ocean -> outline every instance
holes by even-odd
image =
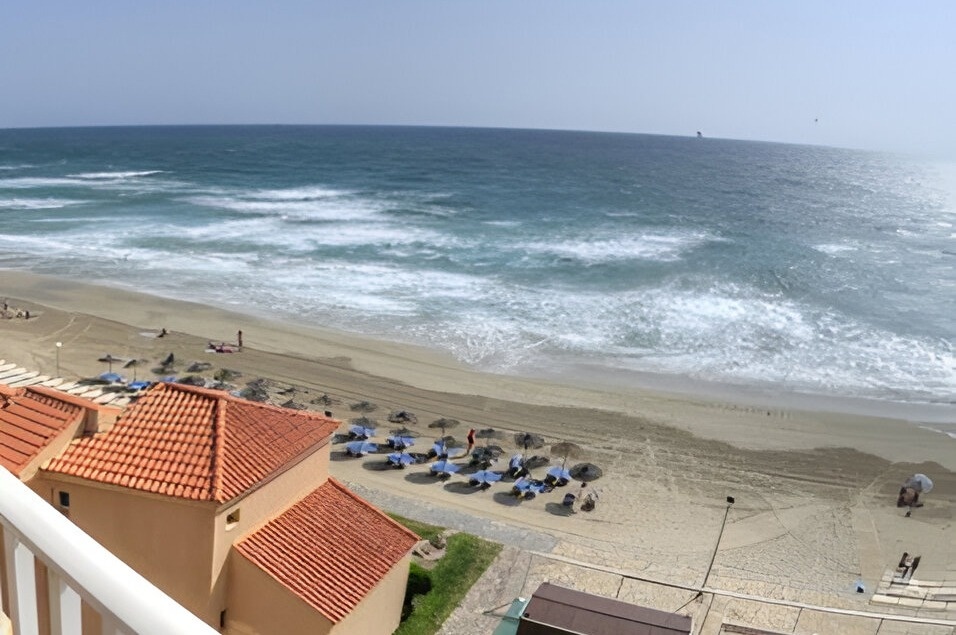
[[[292,126],[228,126],[0,130],[0,267],[131,289],[440,349],[478,370],[554,378],[589,368],[624,379],[643,374],[810,394],[943,404],[956,403],[956,187],[951,166],[875,152],[703,138],[555,131],[408,127]]]

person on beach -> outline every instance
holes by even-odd
[[[475,441],[476,429],[470,429],[468,433],[466,438],[467,442],[467,446],[466,455],[471,453],[475,445]]]
[[[241,350],[243,346],[242,330],[238,330],[237,335],[237,344],[239,349]]]
[[[158,338],[162,338],[166,336],[168,334],[166,329],[164,328],[162,328],[160,332],[157,336]]]

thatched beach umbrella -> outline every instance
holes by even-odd
[[[363,400],[350,405],[350,409],[355,412],[364,412],[366,413],[375,411],[377,409],[377,405],[369,401]]]
[[[476,438],[486,440],[486,445],[492,439],[500,440],[505,438],[506,434],[502,431],[489,428],[485,428],[487,429],[482,429],[476,432]]]
[[[418,438],[420,435],[420,433],[416,431],[403,426],[403,427],[393,429],[390,431],[392,435],[397,437]]]
[[[542,448],[545,444],[545,439],[540,435],[527,432],[519,432],[515,434],[515,443],[517,447],[525,450]]]
[[[99,358],[98,361],[108,363],[108,372],[112,372],[112,363],[115,361],[119,362],[120,361],[124,361],[120,358],[115,357],[108,353],[107,354]]]
[[[591,463],[581,463],[573,466],[569,471],[571,478],[584,482],[591,482],[603,476],[603,470],[599,467]]]
[[[418,420],[416,415],[410,412],[404,410],[390,411],[387,420],[392,423],[407,423],[416,424]]]
[[[442,432],[442,436],[445,436],[446,429],[454,428],[460,425],[460,421],[454,419],[442,417],[434,421],[427,426],[430,428],[440,428]]]
[[[583,455],[583,450],[579,445],[569,442],[562,442],[551,445],[551,452],[552,456],[560,457],[563,459],[562,464],[563,468],[566,464],[568,458],[581,458]]]

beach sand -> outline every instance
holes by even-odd
[[[391,409],[415,412],[425,439],[433,432],[425,424],[441,416],[459,419],[463,427],[450,432],[462,439],[468,427],[539,433],[550,441],[571,441],[583,447],[583,459],[603,467],[605,476],[592,484],[601,495],[596,511],[568,516],[560,509],[561,490],[516,505],[503,483],[481,493],[460,486],[460,477],[443,484],[422,476],[424,465],[402,471],[380,469],[382,457],[344,460],[335,446],[330,472],[382,507],[467,529],[472,523],[481,533],[522,549],[497,584],[457,614],[453,632],[482,632],[494,620],[482,614],[546,580],[671,611],[694,598],[695,592],[640,581],[644,579],[695,588],[703,583],[713,556],[707,587],[794,602],[870,611],[918,614],[916,610],[870,603],[872,592],[904,551],[923,555],[918,579],[956,581],[956,441],[911,421],[863,413],[800,409],[784,394],[771,406],[751,400],[659,392],[625,386],[602,387],[590,376],[575,384],[476,373],[441,353],[255,316],[121,290],[4,270],[0,290],[10,304],[31,310],[31,319],[0,320],[0,358],[54,375],[58,352],[61,377],[88,377],[107,371],[102,355],[148,360],[137,368],[138,379],[153,379],[157,362],[173,352],[178,374],[193,360],[227,369],[243,373],[236,385],[261,377],[296,390],[285,392],[290,399],[344,420],[359,416],[349,405],[366,399],[379,407],[369,415],[383,423]],[[731,620],[802,632],[811,623],[789,608],[720,597],[712,598],[707,608]],[[900,483],[916,471],[930,475],[937,485],[908,519],[894,504]],[[245,346],[241,353],[205,353],[206,342],[234,342],[241,328]],[[824,614],[819,632],[873,632],[869,626],[825,628],[841,620]],[[939,608],[918,613],[940,619],[956,619],[954,612]],[[681,610],[700,617],[701,599]],[[855,580],[862,578],[868,593],[854,594]],[[726,496],[736,498],[728,511]]]

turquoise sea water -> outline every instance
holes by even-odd
[[[631,370],[804,392],[950,404],[956,400],[956,228],[956,211],[944,167],[883,154],[777,144],[639,135],[484,129],[360,127],[159,127],[25,130],[0,130],[0,268],[22,269],[311,322],[320,325],[447,350],[469,365],[494,372],[539,375],[585,365],[611,372]]]

